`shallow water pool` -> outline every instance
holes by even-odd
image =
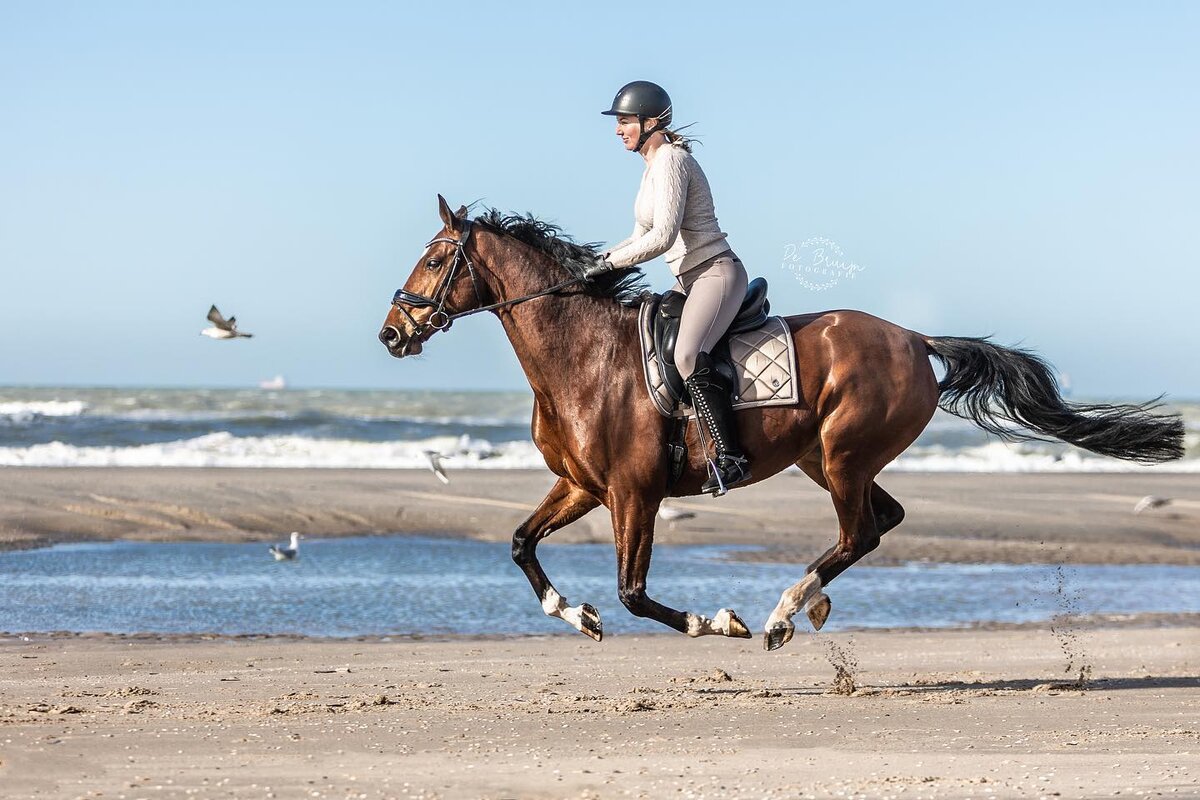
[[[115,542],[59,545],[37,550],[0,553],[0,631],[75,631],[187,633],[287,633],[334,637],[413,634],[575,634],[563,622],[545,617],[525,578],[510,559],[508,545],[456,539],[392,536],[303,540],[300,560],[275,563],[264,544]],[[896,567],[854,567],[827,588],[834,605],[826,630],[854,627],[941,627],[983,622],[1018,622],[1048,619],[1064,613],[1200,612],[1200,568],[1156,565],[1107,566],[967,565],[923,563]],[[803,576],[804,565],[749,563],[729,560],[741,548],[726,546],[659,546],[648,578],[651,596],[668,605],[710,615],[722,606],[736,609],[757,633],[783,590]],[[571,603],[590,602],[600,610],[607,633],[667,631],[662,625],[630,616],[616,598],[614,553],[611,545],[548,545],[538,551],[546,572]]]

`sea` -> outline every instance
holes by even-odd
[[[510,561],[509,544],[414,536],[374,536],[302,539],[298,560],[276,562],[262,542],[79,542],[31,550],[0,552],[0,635],[44,631],[144,633],[291,634],[328,637],[452,634],[456,635],[541,634],[579,636],[563,622],[545,616],[524,575]],[[994,623],[1052,622],[1057,628],[1080,616],[1130,616],[1148,613],[1191,615],[1200,612],[1200,567],[1163,565],[913,564],[891,567],[856,566],[826,588],[834,607],[826,629],[913,627],[949,628]],[[720,606],[736,609],[757,633],[784,589],[800,578],[802,565],[737,561],[737,554],[750,546],[657,546],[648,582],[654,598],[674,607],[711,615]],[[572,603],[591,602],[600,609],[606,633],[669,631],[660,624],[632,616],[617,601],[615,552],[611,544],[549,544],[538,551],[544,568]]]
[[[500,469],[545,468],[529,432],[533,401],[529,392],[305,389],[181,388],[0,388],[0,466],[51,467],[200,467],[428,469],[427,450],[441,452],[452,469]],[[1162,410],[1182,413],[1186,426],[1186,456],[1179,461],[1148,467],[1092,454],[1061,443],[1008,443],[988,435],[969,422],[940,411],[915,443],[887,468],[902,471],[1000,472],[1195,472],[1200,471],[1200,402],[1174,402]]]

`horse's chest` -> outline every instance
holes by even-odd
[[[547,403],[541,402],[535,404],[532,428],[533,441],[543,455],[549,468],[558,475],[565,476],[572,471],[570,463],[584,444],[579,441],[582,421],[577,417],[561,415],[555,407]]]

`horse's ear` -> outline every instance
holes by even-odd
[[[466,205],[461,205],[459,209],[455,212],[455,216],[459,218],[465,218],[467,214],[468,210]]]
[[[459,225],[460,221],[457,215],[452,213],[448,204],[444,198],[439,194],[438,196],[439,206],[439,214],[447,230],[453,233],[457,233],[460,229]]]

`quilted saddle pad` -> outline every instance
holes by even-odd
[[[797,404],[799,400],[794,340],[783,317],[772,316],[759,328],[727,337],[728,347],[739,386],[733,398],[733,409]],[[639,333],[646,387],[659,412],[668,417],[682,417],[695,416],[691,406],[682,401],[676,402],[670,393],[662,376],[660,361],[653,340],[653,317],[651,303],[643,303],[639,313]]]

